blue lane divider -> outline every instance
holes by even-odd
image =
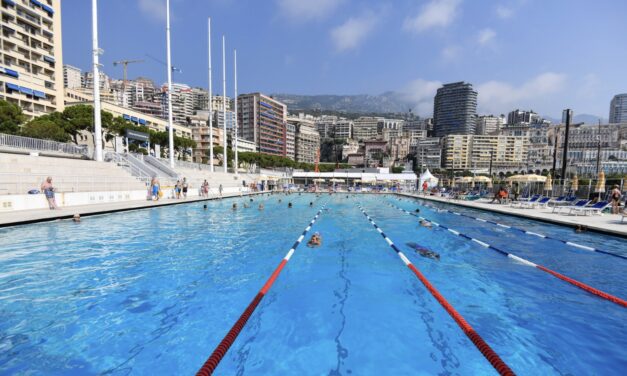
[[[538,233],[530,231],[520,228],[503,224],[493,221],[471,216],[470,215],[446,209],[440,208],[430,204],[426,203],[423,201],[421,205],[452,214],[472,219],[480,222],[487,223],[508,229],[524,233],[524,234],[537,237],[548,240],[554,240],[570,246],[589,251],[596,252],[627,260],[627,257],[615,253],[602,250],[592,247],[561,239]]]
[[[500,254],[519,262],[519,263],[539,269],[557,278],[567,282],[583,290],[600,297],[627,308],[627,300],[615,296],[607,293],[581,282],[545,267],[505,251],[487,243],[440,224],[396,206],[389,203],[387,203],[390,207],[395,208],[407,214],[429,222],[438,227],[442,228],[455,235],[476,243],[486,248],[494,250]]]

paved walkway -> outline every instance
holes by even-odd
[[[484,210],[516,216],[573,227],[577,225],[582,225],[594,231],[616,235],[623,237],[627,237],[627,218],[621,224],[621,216],[608,214],[598,215],[581,216],[558,214],[552,213],[553,208],[545,209],[526,209],[514,208],[509,205],[490,204],[489,201],[484,200],[470,201],[452,200],[447,198],[432,196],[405,194],[401,195],[419,198],[427,200],[462,206],[470,208]]]
[[[163,199],[159,201],[136,200],[130,201],[85,205],[64,207],[56,210],[42,209],[18,211],[4,213],[0,213],[0,227],[10,226],[38,222],[72,218],[74,214],[78,214],[82,217],[92,215],[110,213],[129,210],[173,205],[219,199],[219,196],[211,196],[208,198],[202,198],[198,197],[183,199]],[[223,198],[235,197],[240,195],[239,193],[223,194]],[[254,193],[244,193],[244,195],[255,195],[263,192],[256,192]]]

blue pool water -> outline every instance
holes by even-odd
[[[278,195],[253,198],[252,208],[242,208],[248,198],[209,202],[207,211],[198,203],[126,212],[85,218],[81,224],[62,221],[0,229],[0,374],[88,375],[93,374],[193,374],[205,361],[267,279],[323,203],[329,204],[311,231],[320,231],[324,244],[318,249],[299,247],[215,372],[221,375],[314,375],[495,374],[493,368],[357,209],[360,204],[395,243],[515,372],[530,375],[564,374],[583,375],[622,375],[627,366],[627,310],[528,266],[523,265],[439,228],[430,230],[417,226],[417,219],[387,205],[392,204],[411,211],[418,207],[426,217],[622,298],[627,298],[627,261],[582,250],[428,208],[394,196]],[[577,234],[566,228],[489,213],[458,209],[466,213],[627,255],[623,240],[591,233]],[[440,262],[423,258],[404,245],[415,241],[441,254]],[[229,208],[236,201],[241,209],[234,212]],[[261,201],[266,210],[256,210]]]

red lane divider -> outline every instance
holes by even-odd
[[[358,203],[360,210],[368,220],[381,235],[392,249],[396,252],[399,257],[405,264],[418,278],[432,295],[442,306],[456,322],[465,334],[500,375],[512,376],[516,374],[511,369],[500,357],[482,338],[463,317],[453,307],[417,268],[413,264],[364,210]]]
[[[467,336],[497,371],[501,375],[515,375],[514,373],[500,357],[483,339],[465,319],[454,308],[413,264],[410,263],[408,266],[442,306],[449,313],[462,329]]]
[[[251,302],[213,352],[197,373],[196,376],[208,376],[212,374],[226,353],[232,345],[261,301],[272,286],[283,269],[294,253],[296,249],[300,244],[308,232],[321,214],[326,204],[317,212],[312,220],[299,237],[269,278]]]
[[[613,302],[627,308],[627,301],[625,300],[592,287],[571,278],[554,271],[545,267],[541,265],[536,264],[536,268],[544,271],[558,278],[574,285],[588,292]]]

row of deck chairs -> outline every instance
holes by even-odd
[[[568,215],[580,215],[599,214],[611,204],[607,201],[600,201],[591,205],[590,206],[591,200],[583,199],[577,200],[576,196],[561,196],[557,198],[544,197],[541,195],[534,195],[527,200],[519,201],[511,204],[512,207],[525,208],[547,208],[548,206],[553,205],[553,213],[565,213],[566,209]]]

